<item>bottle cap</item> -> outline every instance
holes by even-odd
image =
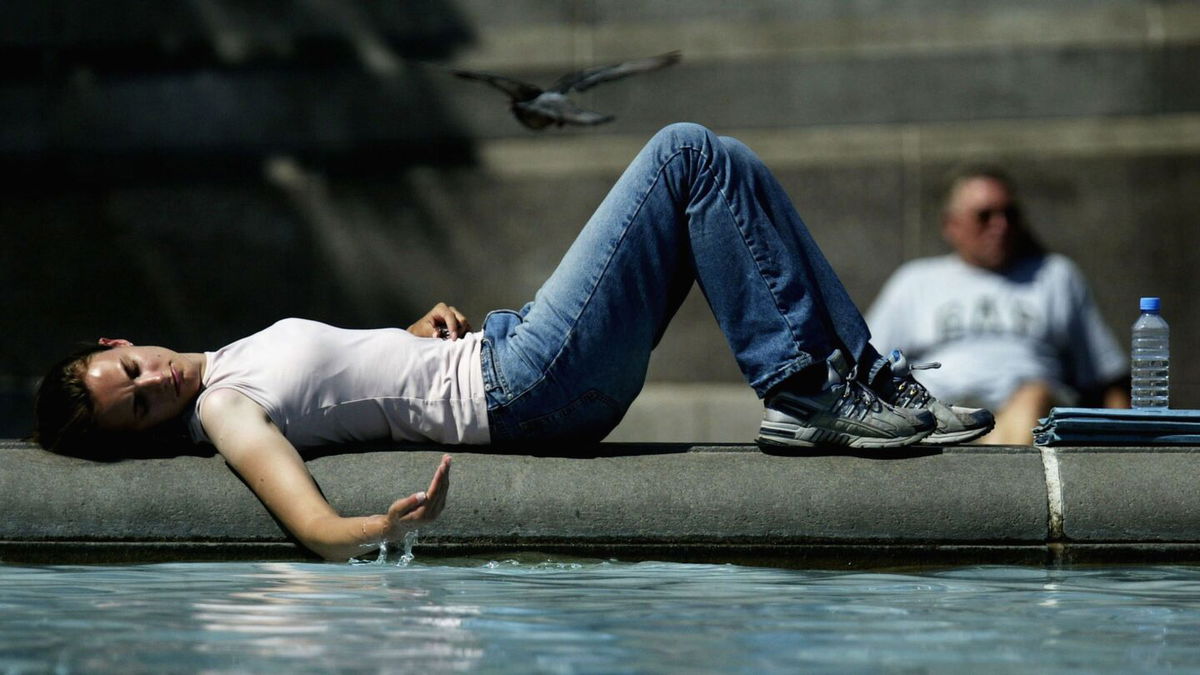
[[[1140,310],[1144,312],[1156,312],[1160,311],[1160,297],[1142,297],[1139,304]]]

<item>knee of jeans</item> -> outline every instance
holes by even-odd
[[[721,144],[729,155],[734,158],[740,160],[753,160],[758,161],[758,156],[749,147],[739,140],[735,138],[726,136],[717,137]]]
[[[663,127],[655,136],[652,142],[666,142],[672,146],[685,145],[702,146],[711,145],[716,136],[711,130],[700,124],[689,122],[677,122]]]

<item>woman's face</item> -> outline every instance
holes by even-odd
[[[109,341],[117,345],[112,349],[94,354],[85,364],[82,380],[92,397],[94,418],[99,428],[109,431],[144,431],[175,418],[184,412],[200,390],[202,373],[199,365],[192,359],[163,347],[134,346],[124,341]]]

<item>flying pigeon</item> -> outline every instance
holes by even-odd
[[[530,129],[539,130],[553,124],[560,127],[566,124],[585,125],[595,125],[610,121],[615,117],[579,108],[566,95],[572,91],[582,92],[598,84],[640,73],[652,71],[677,63],[681,57],[680,52],[674,51],[662,55],[615,64],[591,68],[563,75],[550,89],[544,90],[535,85],[510,78],[486,73],[458,70],[451,71],[458,77],[484,82],[506,93],[510,99],[510,108],[517,120]]]

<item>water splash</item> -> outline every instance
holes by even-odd
[[[405,534],[403,541],[403,552],[395,562],[396,567],[407,567],[415,558],[413,548],[418,540],[418,530],[411,530]],[[378,553],[374,560],[366,560],[359,558],[351,558],[348,562],[353,565],[368,565],[381,566],[389,564],[389,542],[379,542],[377,549]]]
[[[406,533],[403,541],[404,551],[397,563],[398,567],[405,567],[414,560],[415,556],[412,552],[413,546],[417,543],[418,531],[414,529]]]

